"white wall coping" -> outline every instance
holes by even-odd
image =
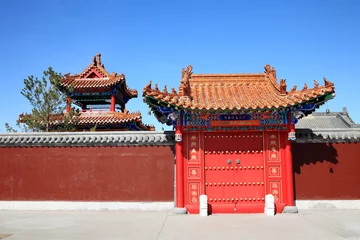
[[[299,209],[336,209],[343,210],[350,209],[360,209],[360,200],[297,200],[296,199],[295,204],[298,208]]]
[[[109,202],[92,202],[58,201],[0,201],[0,210],[59,210],[82,211],[168,211],[174,209],[174,202]]]

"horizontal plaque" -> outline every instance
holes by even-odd
[[[210,124],[212,126],[256,126],[260,125],[260,121],[258,120],[234,120],[226,121],[222,120],[224,121],[211,121]]]

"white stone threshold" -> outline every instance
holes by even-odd
[[[174,202],[90,202],[56,201],[0,201],[0,210],[59,210],[82,211],[168,211],[174,209]]]
[[[295,204],[298,208],[299,209],[344,209],[342,210],[349,209],[360,209],[360,200],[297,200],[296,199]]]

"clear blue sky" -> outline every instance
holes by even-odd
[[[269,63],[276,68],[278,78],[286,78],[289,90],[295,83],[300,89],[306,81],[311,88],[315,78],[323,85],[323,76],[334,82],[336,87],[336,98],[327,103],[331,111],[340,111],[346,106],[355,122],[360,122],[359,100],[360,86],[359,72],[360,68],[360,0],[297,0],[265,1],[261,0],[215,1],[116,1],[32,0],[2,1],[0,9],[0,44],[1,48],[0,67],[0,96],[1,100],[0,131],[5,131],[4,123],[8,122],[14,125],[19,114],[30,110],[29,104],[20,93],[23,86],[23,79],[30,75],[41,76],[42,72],[50,66],[60,73],[79,73],[90,63],[93,56],[98,53],[102,53],[102,61],[110,72],[125,73],[129,87],[137,89],[141,95],[143,87],[151,80],[158,83],[161,89],[166,83],[169,89],[178,87],[182,68],[192,63],[194,73],[231,73],[262,72],[265,64]],[[162,127],[153,116],[147,115],[148,109],[141,97],[130,101],[127,107],[130,111],[141,110],[144,122],[154,124],[159,131]],[[326,110],[326,105],[319,110]]]

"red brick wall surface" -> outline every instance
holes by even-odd
[[[76,201],[174,201],[174,152],[172,146],[155,146],[151,147],[141,146],[134,147],[44,147],[0,148],[0,200],[53,200]]]
[[[348,199],[360,199],[360,143],[332,143],[328,144],[324,143],[293,143],[293,152],[295,191],[295,196],[297,200]]]
[[[137,146],[135,147],[43,147],[0,148],[0,200],[33,200],[94,201],[174,201],[174,151],[173,146]],[[300,200],[345,199],[360,199],[360,143],[293,143],[293,153],[295,192],[295,199]]]

